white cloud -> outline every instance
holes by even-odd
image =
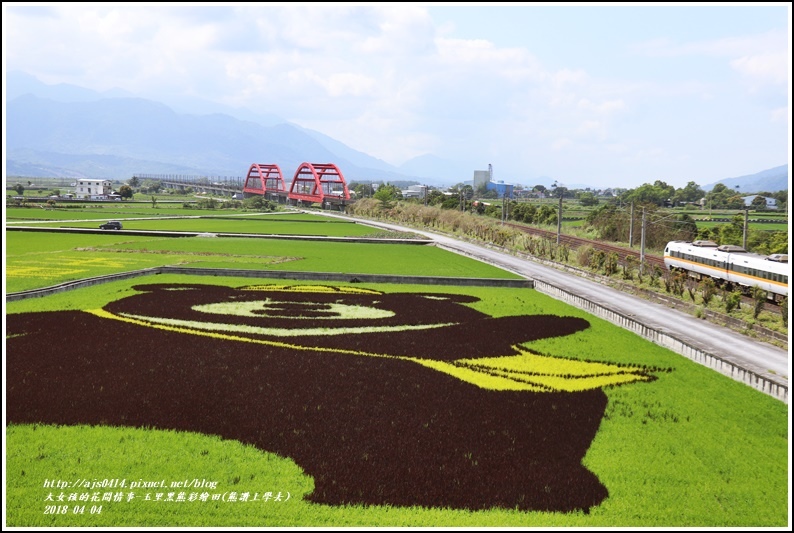
[[[608,114],[625,109],[626,105],[623,100],[619,99],[607,101],[604,101],[598,104],[592,102],[586,98],[581,98],[578,103],[578,107],[584,110],[593,111],[600,114]]]
[[[790,52],[776,51],[744,56],[731,61],[730,64],[735,70],[759,84],[767,84],[786,85],[789,81],[791,77],[791,71]]]
[[[672,57],[695,56],[728,58],[728,64],[735,70],[752,81],[753,86],[769,84],[785,85],[791,80],[791,37],[789,33],[777,29],[759,34],[684,43],[674,43],[668,39],[657,39],[638,44],[633,48],[636,52],[652,57]]]
[[[621,56],[596,55],[594,43],[572,38],[561,27],[559,40],[534,41],[531,34],[505,45],[500,32],[461,31],[433,19],[423,4],[288,4],[252,3],[207,6],[170,4],[68,3],[3,10],[5,68],[23,70],[48,83],[70,83],[98,90],[120,87],[155,100],[159,94],[194,96],[281,117],[324,133],[357,149],[395,164],[427,152],[458,159],[490,160],[501,169],[550,175],[563,168],[573,182],[577,172],[619,176],[626,171],[614,155],[646,159],[700,148],[704,165],[727,157],[705,154],[702,144],[684,142],[690,131],[703,129],[714,146],[724,145],[728,120],[734,123],[752,117],[761,95],[778,97],[790,82],[790,37],[785,29],[714,39],[652,40],[634,48],[646,57],[662,58],[638,63]],[[764,102],[770,114],[756,113],[764,125],[745,128],[749,132],[764,131],[764,149],[774,153],[773,166],[785,142],[778,129],[787,124],[790,108],[774,98]],[[620,28],[607,18],[591,22],[625,50]],[[715,81],[712,71],[686,68],[694,57],[700,66],[719,65],[733,79]],[[682,17],[680,26],[669,28],[668,35],[698,34]],[[656,77],[653,64],[664,64],[669,70]],[[747,86],[754,90],[755,100],[748,103]],[[679,171],[693,176],[692,167]],[[712,120],[715,130],[702,126]],[[565,57],[567,46],[576,52]]]
[[[791,116],[790,110],[788,106],[771,110],[770,117],[772,122],[787,122],[790,120]]]

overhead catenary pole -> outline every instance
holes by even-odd
[[[634,202],[631,203],[630,217],[629,238],[629,247],[632,248],[633,246],[633,230],[634,208]]]
[[[563,194],[560,190],[559,201],[557,227],[557,231],[556,244],[558,245],[560,244],[561,232],[562,210],[563,198]]]
[[[644,206],[642,212],[641,238],[640,266],[640,276],[644,275],[645,251],[645,245],[646,223],[646,211]]]
[[[747,240],[748,228],[749,206],[748,208],[746,205],[744,214],[743,235],[743,247],[746,251],[747,249]]]

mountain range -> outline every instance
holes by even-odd
[[[789,189],[788,180],[789,170],[788,165],[782,165],[750,175],[724,179],[706,186],[702,187],[708,193],[717,183],[721,183],[730,189],[736,189],[739,193],[772,192]]]
[[[337,164],[347,181],[415,182],[439,186],[471,180],[473,169],[461,168],[441,160],[430,166],[408,162],[402,167],[396,167],[352,148],[324,134],[292,124],[275,115],[262,115],[201,101],[179,101],[179,112],[171,105],[135,97],[120,89],[98,92],[68,84],[48,85],[23,72],[7,73],[6,131],[6,175],[92,177],[126,180],[134,174],[173,174],[211,176],[244,176],[252,163],[278,164],[287,180],[303,162]]]
[[[322,133],[293,124],[273,114],[259,114],[206,101],[183,99],[161,102],[137,97],[121,89],[99,92],[68,84],[47,85],[25,72],[13,71],[6,74],[6,175],[36,177],[61,176],[126,180],[135,174],[174,174],[216,177],[245,176],[252,163],[278,164],[287,181],[303,162],[337,164],[347,181],[381,181],[393,183],[418,183],[440,186],[471,182],[475,169],[428,154],[419,156],[397,167],[355,149]],[[741,192],[774,191],[788,188],[788,165],[755,174],[721,181],[732,188],[739,184]]]

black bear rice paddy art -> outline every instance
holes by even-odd
[[[586,510],[604,501],[609,491],[581,463],[598,429],[608,400],[600,386],[651,380],[648,369],[543,357],[521,348],[521,343],[583,331],[590,324],[582,318],[539,315],[493,318],[466,306],[477,298],[452,294],[385,293],[352,287],[263,285],[232,288],[215,285],[136,285],[142,293],[113,302],[100,310],[7,315],[7,419],[9,423],[104,424],[192,431],[234,439],[292,459],[315,481],[309,501],[332,505],[351,504],[440,507],[475,510],[498,507],[550,511]]]

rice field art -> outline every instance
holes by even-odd
[[[235,287],[184,283],[136,284],[137,293],[92,310],[7,314],[7,423],[16,424],[97,425],[176,430],[220,436],[292,459],[315,483],[306,501],[330,506],[365,505],[480,510],[497,508],[557,512],[588,511],[605,500],[610,492],[582,463],[604,415],[608,400],[602,388],[652,381],[664,368],[543,356],[523,346],[531,341],[576,335],[591,326],[584,318],[546,314],[493,317],[468,306],[478,298],[464,294],[387,292],[352,286],[267,284]]]

